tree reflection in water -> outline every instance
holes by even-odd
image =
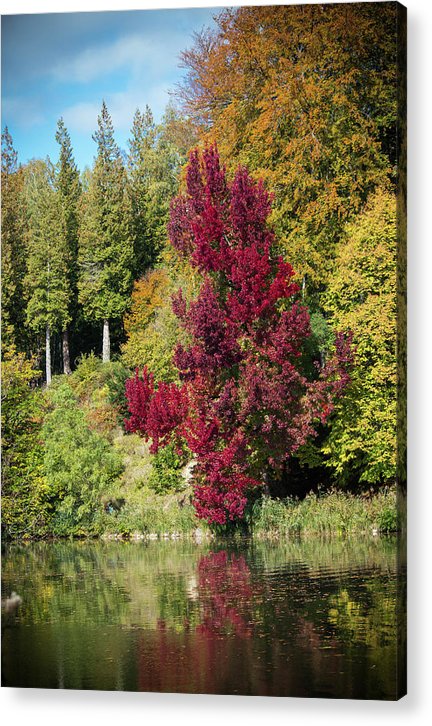
[[[202,608],[202,621],[196,628],[197,632],[204,635],[233,634],[243,638],[252,636],[252,621],[248,620],[246,610],[251,607],[253,593],[250,583],[251,573],[244,557],[221,550],[202,557],[198,565],[198,587],[200,600]]]
[[[395,541],[288,540],[277,544],[253,542],[211,550],[209,546],[183,542],[138,544],[126,543],[39,543],[5,548],[2,573],[4,593],[16,589],[24,600],[13,619],[3,621],[3,676],[5,685],[200,693],[233,693],[257,695],[319,696],[343,698],[394,698],[396,693],[397,624],[405,616],[397,608],[397,553]]]

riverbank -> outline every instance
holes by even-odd
[[[134,512],[132,521],[128,512],[119,512],[115,520],[106,518],[105,523],[107,529],[102,535],[108,538],[161,539],[174,539],[186,536],[199,540],[225,534],[246,533],[259,539],[275,539],[293,536],[313,536],[376,535],[393,533],[404,527],[397,506],[396,488],[390,488],[370,496],[357,496],[347,493],[334,491],[319,495],[311,493],[302,500],[261,498],[255,502],[243,529],[228,528],[215,530],[196,518],[192,506],[188,504],[179,506],[172,497],[161,498],[158,506],[146,507],[144,501],[141,512]]]
[[[254,535],[260,538],[267,538],[294,535],[338,535],[371,534],[375,536],[399,531],[404,528],[404,518],[398,507],[396,487],[384,489],[376,494],[356,495],[335,490],[324,494],[309,494],[302,501],[291,499],[277,500],[264,497],[255,504],[252,520],[252,527]]]
[[[337,538],[355,536],[373,536],[388,535],[404,530],[403,518],[398,510],[396,490],[393,486],[373,495],[358,496],[338,491],[319,494],[309,494],[303,500],[285,499],[274,499],[264,496],[256,501],[251,508],[247,521],[240,527],[212,528],[196,517],[191,501],[184,503],[192,495],[189,490],[181,496],[176,495],[154,496],[148,494],[139,502],[129,502],[117,511],[99,513],[90,527],[63,534],[45,532],[41,538],[125,540],[142,541],[187,539],[198,543],[225,537],[247,536],[257,540],[281,540],[299,537],[320,537]],[[24,537],[23,539],[38,539],[38,537]]]

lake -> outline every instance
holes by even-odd
[[[398,619],[403,623],[404,575],[398,576],[397,539],[375,538],[340,540],[285,540],[275,543],[245,540],[241,542],[143,541],[47,542],[12,544],[3,548],[3,597],[14,590],[23,598],[19,610],[2,616],[2,681],[5,686],[27,687],[370,699],[397,699]],[[399,642],[399,655],[405,645]]]

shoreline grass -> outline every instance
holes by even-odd
[[[291,498],[273,499],[264,495],[252,505],[247,522],[242,525],[215,529],[196,517],[192,504],[178,495],[171,494],[163,495],[147,494],[139,498],[138,493],[117,512],[111,514],[104,511],[97,516],[91,527],[65,534],[45,532],[45,538],[61,539],[65,537],[74,539],[91,538],[147,540],[157,539],[161,540],[190,538],[197,541],[230,537],[248,537],[259,540],[276,540],[303,537],[323,537],[327,538],[357,536],[379,536],[403,531],[404,527],[398,504],[396,486],[368,495],[356,495],[336,490],[317,494],[311,493],[301,500]]]
[[[268,538],[289,535],[317,535],[384,534],[400,531],[402,527],[401,517],[398,507],[396,487],[390,487],[371,495],[356,495],[335,490],[320,494],[309,493],[302,501],[290,498],[282,499],[273,499],[264,496],[254,504],[251,519],[253,535],[259,538]]]

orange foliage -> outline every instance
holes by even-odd
[[[299,275],[308,277],[309,289],[319,290],[326,281],[334,255],[334,248],[345,220],[357,213],[372,191],[393,176],[396,151],[396,4],[391,3],[244,7],[223,11],[218,18],[218,32],[206,31],[196,36],[194,47],[184,52],[181,60],[189,73],[179,93],[186,111],[194,118],[204,140],[216,140],[222,157],[232,170],[240,162],[264,179],[269,189],[275,193],[275,210],[273,220],[283,248]]]
[[[162,269],[155,269],[150,271],[141,279],[134,283],[134,289],[132,295],[132,301],[131,310],[125,318],[124,324],[126,332],[129,336],[133,333],[141,330],[148,325],[157,309],[161,307],[166,300],[168,294],[169,280],[167,273]]]

